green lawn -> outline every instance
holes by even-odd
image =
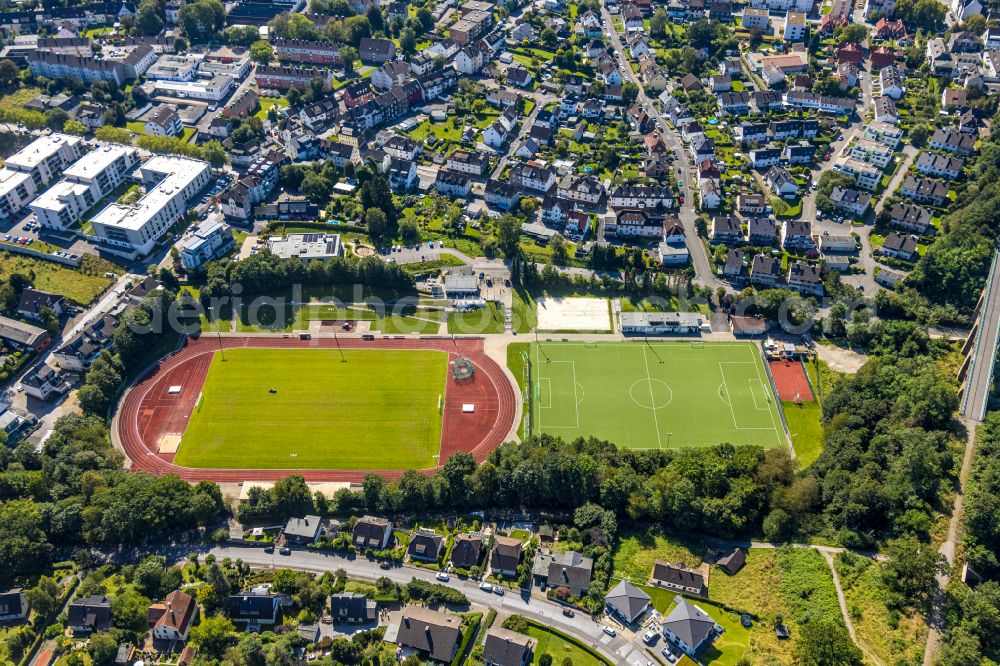
[[[287,98],[283,97],[274,98],[261,96],[259,99],[259,104],[260,108],[254,115],[261,120],[266,119],[269,109],[276,106],[279,109],[283,109],[289,107],[289,102]]]
[[[111,284],[112,280],[105,278],[101,275],[90,275],[74,269],[51,262],[13,254],[6,252],[0,252],[0,279],[7,279],[12,273],[20,273],[26,275],[34,275],[32,282],[34,287],[40,290],[57,293],[81,304],[89,304]]]
[[[783,401],[783,409],[796,454],[796,461],[799,469],[804,469],[814,462],[822,451],[823,437],[823,429],[821,421],[822,411],[818,402],[814,401],[798,403]]]
[[[604,663],[596,658],[576,644],[567,640],[552,632],[533,624],[527,630],[528,635],[538,641],[535,649],[532,664],[539,664],[542,655],[547,654],[552,655],[552,664],[562,664],[568,657],[574,666],[587,666]]]
[[[446,314],[440,310],[415,310],[408,307],[403,313],[387,313],[385,317],[380,317],[373,325],[371,329],[391,334],[405,334],[409,333],[432,334],[437,334]]]
[[[445,389],[447,354],[431,351],[344,350],[344,362],[337,350],[301,349],[292,350],[234,349],[225,351],[225,360],[216,353],[176,458],[177,464],[189,467],[339,469],[421,469],[435,466],[440,449],[441,423],[439,404]]]
[[[503,333],[505,330],[503,314],[496,304],[491,302],[486,307],[466,312],[452,312],[448,320],[448,333],[453,334],[486,334]]]
[[[641,449],[704,446],[726,443],[779,447],[787,444],[763,363],[755,347],[750,343],[629,342],[615,343],[534,343],[531,353],[531,390],[533,394],[533,430],[570,439],[591,436],[616,442],[620,447]]]
[[[699,656],[699,661],[706,666],[734,666],[745,656],[749,656],[751,631],[740,624],[738,615],[730,612],[699,599],[687,598],[690,602],[696,605],[711,617],[724,631],[709,646],[703,649]],[[653,607],[665,616],[671,612],[676,605],[674,601],[677,593],[666,589],[647,586],[641,586],[652,598]]]
[[[647,532],[631,532],[622,535],[618,548],[615,552],[613,566],[613,575],[617,578],[626,578],[637,585],[650,580],[655,560],[663,560],[695,567],[701,565],[703,548],[697,543],[687,543],[675,536],[662,534],[651,530]]]

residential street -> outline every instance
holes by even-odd
[[[502,596],[480,590],[478,582],[453,577],[447,584],[460,590],[467,596],[472,604],[524,615],[564,632],[594,648],[614,663],[632,666],[644,666],[652,660],[639,646],[623,637],[625,631],[613,638],[603,632],[601,626],[585,613],[576,613],[573,618],[562,615],[561,606],[511,590]],[[346,558],[332,553],[306,550],[294,550],[286,557],[277,553],[267,554],[259,547],[216,547],[209,550],[218,560],[227,557],[234,559],[239,558],[254,567],[270,567],[287,568],[320,573],[343,568],[352,579],[373,580],[385,576],[397,583],[404,584],[414,578],[437,583],[434,571],[406,565],[385,570],[380,569],[377,562],[360,557]]]
[[[601,15],[614,50],[620,63],[620,71],[632,82],[637,85],[639,92],[637,101],[651,118],[655,120],[659,132],[667,146],[675,153],[674,165],[681,170],[681,178],[685,187],[685,203],[679,207],[678,216],[684,228],[688,241],[688,246],[696,276],[694,282],[714,289],[720,287],[732,291],[731,286],[716,277],[704,246],[697,232],[695,221],[698,216],[694,206],[694,197],[697,174],[679,136],[669,125],[661,114],[657,104],[646,95],[643,85],[629,65],[629,59],[607,7],[602,4]]]

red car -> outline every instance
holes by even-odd
[[[682,205],[685,201],[684,197],[682,194],[679,198],[679,201]]]

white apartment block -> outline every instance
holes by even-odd
[[[147,193],[138,201],[132,205],[111,204],[92,219],[92,223],[96,237],[104,243],[142,256],[150,252],[160,237],[185,213],[189,201],[208,185],[211,179],[211,169],[208,163],[198,160],[173,156],[156,156],[141,166],[138,171],[139,178],[147,189]]]
[[[79,158],[81,153],[82,138],[66,134],[54,133],[37,139],[20,151],[5,160],[5,165],[7,169],[28,174],[34,183],[36,191],[55,178],[65,167]]]
[[[91,208],[104,197],[111,193],[129,177],[139,160],[138,149],[124,146],[106,145],[86,154],[65,170],[63,179],[50,188],[30,205],[43,227],[56,230],[64,230],[78,221]]]
[[[858,140],[852,148],[850,156],[855,159],[867,162],[881,169],[885,169],[892,160],[893,150],[882,143],[874,140],[862,138]]]
[[[21,211],[28,203],[37,191],[36,187],[30,174],[6,168],[0,170],[0,220],[8,220]]]
[[[897,149],[903,137],[904,131],[900,128],[891,124],[879,121],[873,121],[865,127],[864,134],[864,138],[870,140],[879,142],[893,150]]]
[[[854,177],[858,186],[869,191],[873,191],[876,187],[881,177],[881,171],[871,164],[853,158],[845,157],[839,157],[833,165],[833,168]]]

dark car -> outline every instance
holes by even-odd
[[[264,552],[269,554],[274,552],[274,547],[272,546],[267,546],[264,548]]]
[[[278,552],[282,555],[286,555],[286,556],[291,554],[291,549],[287,547],[282,547]]]
[[[571,609],[567,608],[562,609],[562,614],[567,617],[573,617],[575,616],[575,612]]]
[[[383,570],[387,570],[391,568],[390,562],[384,561],[379,564],[379,568]]]

